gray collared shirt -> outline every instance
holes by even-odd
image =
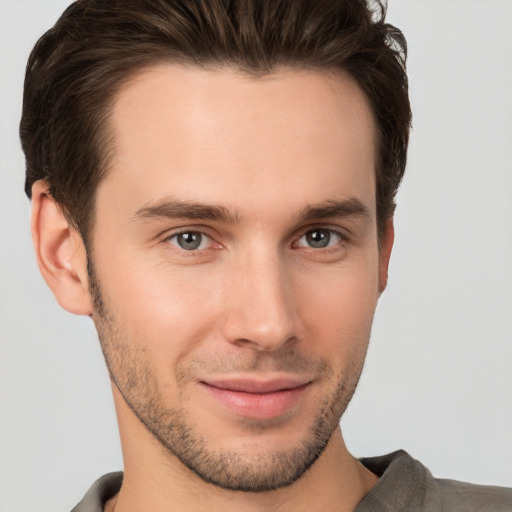
[[[462,482],[434,478],[427,468],[404,451],[401,450],[384,456],[360,459],[362,463],[371,471],[379,476],[379,480],[369,493],[365,496],[353,512],[512,512],[512,489],[499,487],[474,485]],[[71,512],[103,512],[104,504],[120,490],[124,473],[118,472],[105,475],[95,482],[81,501]]]

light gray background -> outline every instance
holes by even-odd
[[[356,456],[376,455],[403,447],[427,464],[437,476],[512,486],[512,170],[512,37],[509,26],[512,15],[511,0],[390,0],[388,20],[402,29],[408,38],[410,51],[409,65],[414,122],[407,176],[400,193],[396,222],[397,237],[388,286],[378,310],[363,380],[343,422],[347,444]],[[122,463],[109,385],[93,326],[88,319],[74,317],[59,308],[37,271],[29,234],[29,204],[23,194],[24,162],[17,136],[25,61],[36,39],[57,19],[69,0],[0,0],[0,508],[0,512],[69,511],[99,474],[121,468]]]

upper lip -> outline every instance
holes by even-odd
[[[264,379],[264,380],[249,378],[219,379],[209,379],[201,381],[205,384],[217,388],[230,391],[251,393],[260,394],[277,392],[297,388],[308,384],[312,380],[295,377],[276,377],[278,378]]]

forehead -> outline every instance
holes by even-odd
[[[250,76],[231,68],[206,69],[165,64],[145,70],[124,85],[115,100],[110,120],[115,147],[111,168],[104,183],[99,188],[98,195],[111,195],[114,189],[117,198],[131,204],[134,211],[144,204],[169,196],[180,199],[219,203],[228,207],[261,208],[262,195],[269,201],[287,198],[288,208],[303,209],[304,204],[325,201],[330,196],[359,195],[372,211],[374,202],[375,122],[366,98],[355,82],[346,74],[284,69],[259,77]]]

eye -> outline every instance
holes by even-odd
[[[208,236],[203,233],[195,231],[186,231],[184,232],[178,233],[171,236],[167,239],[167,242],[183,250],[188,251],[193,251],[197,250],[206,249],[211,244],[211,240]]]
[[[315,249],[321,249],[333,246],[339,243],[343,238],[341,234],[330,229],[322,228],[317,228],[309,231],[297,240],[296,244],[301,247],[309,247]]]

